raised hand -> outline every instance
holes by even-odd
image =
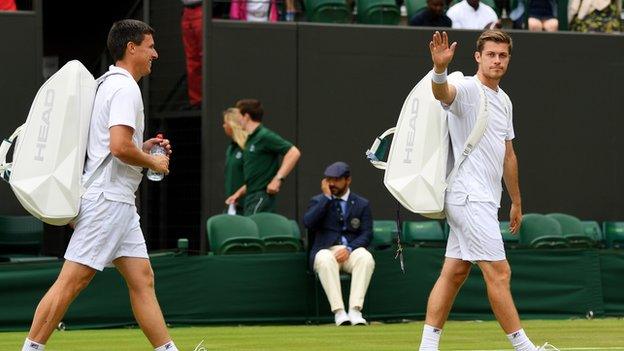
[[[432,41],[429,44],[432,60],[434,64],[435,70],[437,73],[441,73],[446,69],[453,58],[457,44],[457,42],[454,42],[449,46],[448,34],[443,31],[441,35],[437,30],[433,35]]]

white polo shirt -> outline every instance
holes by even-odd
[[[462,164],[447,193],[446,202],[455,205],[463,205],[467,199],[471,201],[491,202],[500,207],[504,158],[506,149],[506,141],[515,138],[512,115],[512,105],[508,101],[503,90],[499,87],[497,92],[481,84],[479,80],[474,76],[451,81],[457,90],[457,94],[452,104],[447,107],[448,112],[448,124],[455,161],[461,155],[465,143],[476,122],[480,101],[479,90],[483,87],[485,95],[488,100],[489,116],[488,122],[484,135],[475,148]]]
[[[465,29],[471,29],[482,30],[489,24],[498,20],[496,12],[489,6],[481,2],[480,1],[477,11],[464,0],[449,8],[446,14],[452,21],[452,28]]]
[[[134,129],[133,142],[138,148],[142,149],[144,126],[144,107],[139,86],[129,72],[122,68],[110,65],[109,72],[122,73],[109,76],[100,86],[96,94],[90,126],[87,150],[87,158],[83,175],[83,182],[87,180],[106,156],[110,153],[110,127],[118,125],[125,125]],[[83,196],[84,199],[97,200],[101,193],[109,200],[127,203],[135,205],[135,194],[142,179],[142,167],[126,165],[114,157],[99,177],[92,184]]]

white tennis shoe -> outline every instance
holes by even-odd
[[[348,314],[350,319],[351,325],[367,325],[367,321],[363,318],[361,313],[359,310],[355,309],[350,309]]]
[[[336,326],[347,325],[348,322],[350,322],[350,319],[348,314],[342,309],[341,309],[335,313],[335,322]]]
[[[537,348],[537,351],[560,351],[560,350],[547,342],[545,344]]]

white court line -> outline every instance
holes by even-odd
[[[611,351],[624,351],[624,347],[603,347],[599,348],[593,347],[577,347],[575,348],[559,348],[560,351],[579,351],[583,350],[598,351],[610,350]],[[511,349],[480,349],[478,350],[457,350],[460,351],[514,351]]]

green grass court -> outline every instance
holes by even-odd
[[[180,351],[244,351],[301,351],[305,350],[386,351],[417,350],[423,322],[391,324],[373,324],[367,327],[336,327],[332,325],[282,326],[174,327],[170,331]],[[562,350],[624,351],[624,319],[598,319],[594,320],[524,320],[524,327],[532,341],[537,343],[550,342]],[[148,351],[152,349],[138,328],[127,329],[71,331],[56,332],[46,347],[46,351]],[[440,351],[457,350],[489,351],[500,350],[511,350],[509,342],[495,321],[447,322],[440,347]],[[19,350],[27,332],[0,333],[0,350]]]

